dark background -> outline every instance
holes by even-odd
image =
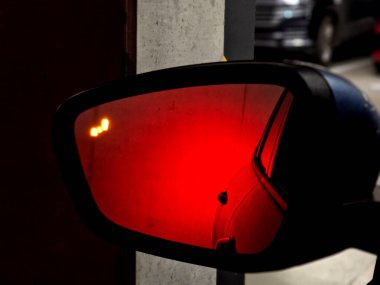
[[[64,0],[11,1],[3,0],[0,4],[0,81],[1,115],[0,128],[1,134],[0,211],[0,284],[114,284],[120,263],[121,253],[120,249],[94,236],[84,227],[75,211],[63,185],[51,144],[51,127],[53,115],[58,105],[66,98],[77,92],[122,76],[124,71],[123,60],[125,47],[124,40],[124,1]]]
[[[127,280],[133,280],[133,266],[128,266],[131,272],[126,271],[126,256],[133,259],[133,253],[125,251],[95,236],[84,226],[75,210],[63,183],[51,142],[52,119],[59,104],[75,93],[130,74],[134,74],[136,70],[136,0],[38,0],[34,1],[2,0],[0,4],[0,96],[1,100],[0,125],[0,196],[0,284],[120,284]],[[234,41],[235,34],[225,37],[231,58],[240,58],[251,51],[251,40],[247,46],[241,41]],[[245,21],[230,17],[226,32],[239,25],[244,25]],[[254,26],[250,29],[243,29],[252,38]],[[235,5],[229,5],[230,11],[236,11]],[[245,36],[240,32],[239,37]]]

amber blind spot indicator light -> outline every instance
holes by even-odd
[[[100,125],[96,126],[90,128],[90,136],[93,137],[97,137],[102,133],[109,130],[110,123],[108,118],[103,118],[100,123]]]
[[[109,127],[109,120],[107,118],[103,118],[105,119],[102,119],[101,123],[101,127],[103,131],[107,131]]]
[[[97,128],[94,127],[90,129],[90,136],[93,137],[97,137],[98,135],[98,133]]]

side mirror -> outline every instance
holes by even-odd
[[[350,83],[323,71],[304,66],[265,63],[237,62],[199,65],[158,71],[140,75],[80,93],[62,104],[56,114],[53,131],[55,147],[65,180],[76,207],[84,221],[94,232],[113,242],[137,250],[165,257],[232,271],[257,271],[278,269],[306,261],[326,252],[311,251],[307,253],[296,250],[299,239],[291,237],[297,233],[299,238],[304,231],[319,233],[311,240],[303,240],[306,244],[318,243],[318,234],[323,235],[335,226],[331,214],[344,203],[369,199],[379,170],[378,119],[376,112],[365,107],[369,114],[363,122],[353,121],[356,128],[368,137],[362,143],[366,149],[348,164],[341,146],[342,140],[350,137],[346,122],[341,113],[346,111],[339,108],[340,92],[359,92]],[[357,171],[358,182],[353,178],[352,185],[360,184],[365,187],[341,189],[342,177],[353,168]],[[311,221],[329,221],[325,228],[315,226]],[[337,243],[328,247],[330,251],[339,250],[342,245]],[[296,226],[307,220],[312,224],[306,227]],[[313,244],[314,249],[321,247]]]

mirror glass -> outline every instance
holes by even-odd
[[[292,94],[280,86],[257,84],[225,84],[184,88],[150,93],[113,101],[90,109],[79,115],[75,123],[75,136],[80,158],[87,181],[95,201],[101,212],[111,221],[125,228],[141,233],[171,241],[211,249],[229,250],[243,254],[252,254],[264,250],[274,238],[281,224],[287,203],[269,181],[282,131],[293,100]]]

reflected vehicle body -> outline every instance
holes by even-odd
[[[271,48],[306,52],[312,54],[316,60],[323,64],[327,64],[331,61],[333,50],[335,47],[346,41],[371,30],[374,24],[374,17],[376,0],[341,0],[337,1],[321,0],[256,0],[256,17],[255,46],[261,48]]]
[[[241,170],[239,174],[233,179],[227,187],[226,191],[219,193],[218,198],[220,205],[217,211],[214,227],[213,240],[214,246],[218,249],[241,253],[256,253],[261,251],[267,247],[272,241],[271,237],[275,236],[280,226],[284,214],[287,207],[286,198],[286,194],[280,186],[271,181],[273,171],[276,158],[276,154],[281,136],[292,101],[292,95],[288,92],[283,94],[272,114],[256,150],[251,164]]]

